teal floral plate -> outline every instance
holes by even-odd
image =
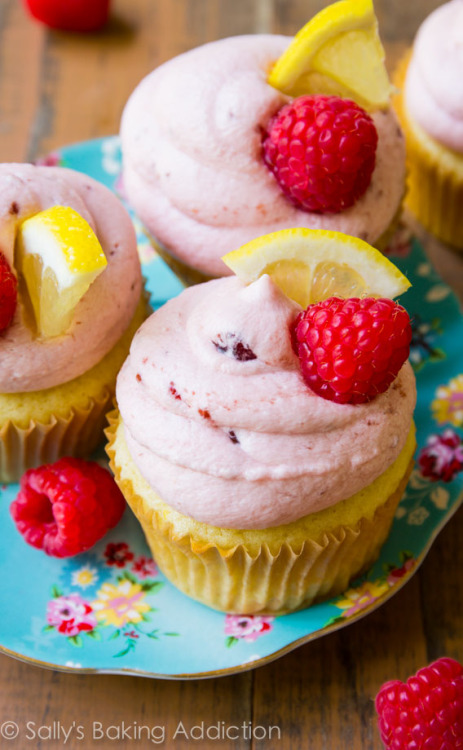
[[[439,532],[457,509],[463,497],[463,351],[459,343],[463,338],[463,319],[450,288],[438,277],[417,241],[402,227],[389,250],[394,261],[414,284],[403,300],[414,320],[411,359],[418,381],[417,429],[418,439],[416,467],[396,515],[392,531],[377,563],[340,596],[284,617],[223,615],[195,602],[176,590],[155,567],[136,519],[127,510],[120,524],[88,553],[66,561],[51,558],[25,544],[10,518],[9,505],[17,493],[18,485],[2,486],[0,494],[0,526],[3,538],[0,548],[1,604],[0,651],[36,665],[80,673],[119,673],[178,679],[215,676],[239,672],[270,661],[300,645],[353,622],[389,599],[415,572]],[[124,198],[120,175],[120,149],[117,137],[79,143],[49,156],[43,163],[65,165],[93,176]],[[181,285],[151,248],[134,218],[144,272],[154,309],[181,291]]]

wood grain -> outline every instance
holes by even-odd
[[[383,681],[396,677],[403,679],[427,662],[446,653],[463,661],[463,510],[459,511],[440,535],[418,573],[407,586],[379,610],[347,628],[306,645],[260,669],[226,678],[201,681],[169,682],[124,676],[85,676],[46,671],[0,655],[0,721],[16,721],[24,731],[28,721],[49,726],[54,720],[67,727],[74,721],[85,726],[85,743],[75,738],[66,743],[65,748],[155,747],[144,737],[127,741],[91,740],[92,722],[165,728],[164,748],[185,748],[195,744],[180,735],[173,739],[180,720],[187,728],[204,721],[206,726],[222,721],[227,726],[252,722],[252,726],[279,726],[281,738],[196,741],[196,747],[251,749],[314,750],[381,750],[372,700]],[[225,36],[254,32],[294,33],[315,12],[326,5],[324,0],[121,0],[115,0],[110,25],[101,33],[87,37],[48,31],[28,18],[19,0],[0,0],[0,161],[33,159],[67,143],[117,133],[123,105],[139,80],[158,64],[196,45]],[[405,3],[401,0],[375,0],[390,71],[410,43],[419,24],[439,2],[435,0]],[[423,240],[436,267],[463,300],[463,263],[461,257],[422,234]],[[18,740],[0,742],[0,748],[63,748],[62,740],[24,740],[24,732]]]
[[[33,134],[34,122],[38,105],[41,70],[41,58],[46,36],[44,30],[37,25],[26,22],[21,5],[15,0],[5,0],[0,6],[0,161],[20,161],[25,159]]]

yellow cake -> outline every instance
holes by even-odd
[[[143,477],[134,463],[126,444],[122,425],[118,413],[110,414],[111,427],[108,431],[110,464],[118,484],[141,525],[154,558],[168,579],[187,595],[214,608],[231,613],[246,614],[280,614],[309,606],[315,601],[342,593],[352,578],[367,570],[376,559],[388,533],[412,469],[415,446],[415,429],[411,429],[405,446],[393,465],[363,490],[329,508],[306,516],[295,522],[266,529],[240,530],[221,528],[199,522],[175,510],[162,500]]]

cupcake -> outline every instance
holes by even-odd
[[[409,474],[415,445],[413,414],[416,396],[414,374],[406,358],[410,339],[409,323],[399,350],[390,347],[394,325],[391,317],[376,353],[383,361],[361,365],[363,382],[356,394],[348,396],[346,385],[353,354],[336,364],[344,376],[332,378],[333,393],[327,393],[324,383],[312,381],[305,343],[307,315],[321,312],[313,304],[306,313],[280,290],[268,274],[247,285],[236,277],[227,277],[190,287],[151,316],[135,334],[129,355],[118,377],[116,393],[119,412],[111,414],[108,451],[117,483],[140,521],[155,560],[168,578],[187,595],[220,610],[239,613],[285,613],[345,590],[349,581],[373,563],[388,533]],[[372,332],[364,306],[374,305],[373,316],[396,307],[406,316],[405,311],[390,300],[349,300],[363,319],[360,348],[371,350]],[[349,340],[349,325],[340,298],[329,298],[321,304],[323,317],[340,314],[343,321],[342,338]],[[388,372],[388,380],[379,387],[379,371]]]
[[[398,72],[397,82],[401,92],[397,100],[398,111],[406,137],[409,176],[408,183],[407,206],[425,228],[441,240],[463,250],[463,224],[461,220],[461,209],[463,198],[463,0],[453,0],[438,8],[428,17],[419,29],[412,51],[402,63]]]
[[[353,143],[360,132],[332,105],[324,119],[317,119],[317,102],[304,120],[291,135],[292,141],[281,149],[288,158],[284,168],[293,172],[288,181],[299,189],[292,192],[281,182],[282,171],[271,164],[264,142],[273,137],[277,119],[283,108],[298,100],[269,84],[268,73],[294,39],[277,35],[250,35],[222,39],[189,51],[158,67],[139,84],[125,105],[121,125],[124,187],[128,198],[165,260],[182,279],[190,283],[230,274],[220,256],[258,236],[291,227],[334,230],[357,236],[379,247],[385,246],[399,213],[405,185],[405,145],[395,114],[387,103],[360,118],[376,131],[373,151],[360,158],[363,142]],[[367,164],[365,180],[340,200],[330,204],[326,197],[335,195],[343,183],[351,184],[354,175],[365,170]],[[314,98],[318,99],[333,92],[326,82]],[[321,201],[306,201],[302,191],[316,192]],[[359,60],[359,76],[367,77],[364,61]],[[324,10],[330,12],[345,2]],[[326,13],[326,25],[333,14]],[[346,130],[341,133],[343,117]],[[347,68],[355,66],[351,59]]]
[[[0,216],[2,263],[9,273],[3,275],[1,294],[18,290],[14,308],[0,335],[0,477],[3,482],[18,480],[26,469],[55,460],[64,455],[87,456],[102,438],[106,412],[112,403],[117,373],[128,352],[132,335],[146,316],[135,234],[127,212],[109,190],[85,175],[62,168],[40,167],[24,164],[2,164],[0,168],[1,203]],[[29,274],[22,266],[19,238],[27,222],[40,216],[54,216],[57,207],[87,227],[100,253],[96,258],[101,267],[92,273],[95,277],[87,290],[69,311],[69,319],[60,335],[60,314],[50,315],[47,324],[56,330],[44,334],[37,321],[31,300],[34,296],[25,281]],[[45,258],[47,253],[58,253],[58,246],[47,244],[42,235],[34,230],[29,240]],[[53,277],[44,273],[38,285],[50,298],[56,289],[56,277],[48,288],[44,285]],[[77,225],[67,229],[77,231]],[[41,272],[37,265],[38,279]]]

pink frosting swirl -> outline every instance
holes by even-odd
[[[407,362],[389,390],[369,403],[358,406],[334,404],[315,395],[304,383],[291,343],[290,326],[300,308],[282,294],[267,275],[247,287],[233,276],[188,289],[151,316],[135,335],[129,356],[118,377],[117,396],[129,451],[140,472],[159,495],[173,508],[199,521],[230,528],[263,528],[286,523],[345,499],[369,484],[390,466],[404,446],[411,423],[416,394],[414,376]]]
[[[369,188],[353,207],[336,214],[316,214],[297,209],[286,198],[262,158],[262,136],[271,118],[287,101],[287,97],[266,83],[268,70],[289,44],[291,38],[274,35],[252,35],[225,39],[205,45],[177,57],[156,69],[141,82],[130,98],[123,113],[121,128],[125,188],[130,201],[151,233],[176,256],[189,265],[210,274],[220,276],[231,273],[221,260],[222,255],[261,235],[286,228],[304,227],[336,230],[362,238],[374,244],[389,226],[400,204],[404,189],[405,171],[405,145],[393,111],[378,112],[373,115],[379,138],[375,170]]]
[[[59,167],[38,167],[28,164],[1,164],[0,169],[0,248],[13,268],[15,238],[19,222],[30,216],[55,205],[64,205],[75,209],[93,228],[101,244],[108,263],[106,267],[77,305],[71,327],[64,335],[48,339],[37,338],[24,321],[23,309],[19,303],[12,325],[0,336],[0,393],[35,391],[49,388],[76,378],[101,360],[117,342],[130,323],[141,295],[142,283],[135,233],[130,218],[120,202],[107,188],[85,175]]]
[[[441,144],[463,155],[463,0],[453,0],[434,11],[421,26],[414,44],[412,59],[408,68],[404,93],[407,110],[413,119],[431,136]]]

